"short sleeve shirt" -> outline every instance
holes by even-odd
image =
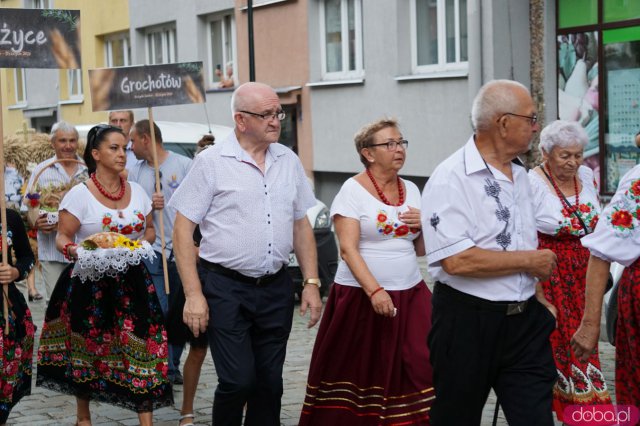
[[[418,188],[412,182],[404,180],[406,191],[406,201],[400,206],[388,206],[373,196],[352,177],[346,181],[332,203],[331,210],[332,217],[338,215],[359,220],[360,227],[359,251],[369,270],[381,286],[388,290],[402,290],[410,288],[422,281],[413,242],[420,234],[420,229],[412,229],[398,219],[398,214],[407,210],[409,206],[419,208],[420,202],[420,194]],[[360,285],[345,262],[340,261],[334,282],[344,285],[359,287]]]
[[[535,278],[523,272],[499,277],[481,278],[454,276],[446,273],[441,264],[442,260],[474,247],[495,251],[536,250],[538,244],[531,192],[526,170],[522,165],[512,163],[513,181],[484,161],[472,136],[464,146],[438,166],[426,184],[422,197],[422,222],[430,274],[435,280],[445,283],[459,291],[492,301],[517,301],[526,300],[534,294]]]
[[[199,224],[202,237],[199,256],[210,262],[217,263],[248,276],[256,277],[274,273],[288,263],[289,254],[293,248],[293,227],[294,221],[304,218],[308,209],[316,204],[314,195],[299,158],[289,148],[277,143],[270,144],[266,153],[264,175],[249,154],[241,148],[234,131],[224,139],[197,155],[189,172],[168,203],[193,223]]]
[[[614,261],[628,267],[640,257],[640,165],[637,165],[623,176],[616,192],[609,203],[603,210],[595,230],[592,234],[588,235],[581,239],[583,246],[589,249],[592,255],[610,262]]]

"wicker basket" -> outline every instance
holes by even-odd
[[[43,168],[35,175],[31,186],[25,191],[26,203],[28,207],[27,216],[29,224],[34,225],[41,214],[41,206],[58,208],[60,202],[64,196],[77,182],[72,181],[68,184],[62,184],[50,188],[45,192],[38,188],[38,181],[42,174],[50,167],[57,163],[75,163],[84,165],[84,162],[76,159],[57,159],[50,162],[47,166]],[[54,215],[50,215],[49,222],[52,224],[57,222],[57,211]],[[33,203],[32,200],[38,200]]]

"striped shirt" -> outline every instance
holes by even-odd
[[[36,188],[32,188],[34,178],[44,169],[46,168],[39,177],[37,183],[38,188],[45,188],[51,186],[57,186],[69,183],[73,181],[77,183],[86,180],[88,176],[86,166],[79,164],[73,176],[69,176],[64,169],[63,164],[57,163],[50,165],[51,162],[57,159],[56,155],[44,161],[36,166],[31,174],[27,189],[33,192]],[[42,261],[50,261],[67,262],[55,246],[56,232],[45,233],[38,231],[37,239],[38,245],[38,259]],[[23,205],[22,210],[26,212],[27,208],[23,198]],[[77,160],[83,161],[78,155]]]

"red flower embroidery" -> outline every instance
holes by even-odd
[[[631,228],[633,216],[628,211],[624,210],[619,210],[614,212],[611,216],[611,224],[614,226],[618,226],[624,228]]]
[[[407,235],[409,231],[409,229],[407,225],[401,225],[396,229],[395,234],[397,237],[401,237]]]
[[[591,220],[589,225],[591,229],[595,229],[596,226],[598,222],[599,216],[595,215]]]
[[[104,224],[102,225],[108,226],[111,222],[111,218],[107,217],[104,217],[102,223]]]
[[[586,204],[582,204],[579,206],[580,212],[584,213],[588,213],[591,212],[591,208],[587,205]]]
[[[134,230],[137,232],[141,232],[143,230],[143,226],[142,223],[139,223],[134,226]]]
[[[579,220],[578,219],[574,217],[571,221],[571,224],[572,228],[577,230],[582,228],[582,227]]]
[[[124,235],[128,235],[133,233],[133,227],[129,225],[128,225],[124,227],[120,230],[120,233]]]
[[[638,196],[640,195],[640,179],[636,180],[631,184],[631,185],[629,190],[633,195]]]
[[[571,214],[570,213],[566,208],[563,208],[562,211],[562,215],[565,217],[570,217]]]
[[[383,233],[386,235],[390,234],[393,230],[393,228],[392,226],[387,224],[384,228]]]
[[[137,216],[140,220],[144,221],[145,219],[144,215],[142,213],[138,213]]]
[[[387,216],[385,214],[381,213],[379,213],[377,217],[378,222],[385,222],[387,220]]]

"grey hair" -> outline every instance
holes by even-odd
[[[77,130],[74,126],[67,122],[63,121],[59,121],[54,124],[51,129],[50,136],[51,142],[56,142],[56,133],[59,131],[66,133],[74,133],[77,139],[79,138],[79,134]]]
[[[573,145],[580,145],[584,150],[589,140],[588,134],[585,129],[576,122],[561,120],[556,120],[547,125],[540,133],[540,141],[539,146],[540,152],[548,154],[555,148],[566,148]]]
[[[479,91],[473,101],[471,113],[471,119],[474,130],[488,130],[491,126],[498,115],[508,112],[516,111],[519,106],[519,100],[513,89],[522,89],[529,93],[529,90],[522,84],[513,80],[501,79],[499,80],[493,80],[485,84]]]

